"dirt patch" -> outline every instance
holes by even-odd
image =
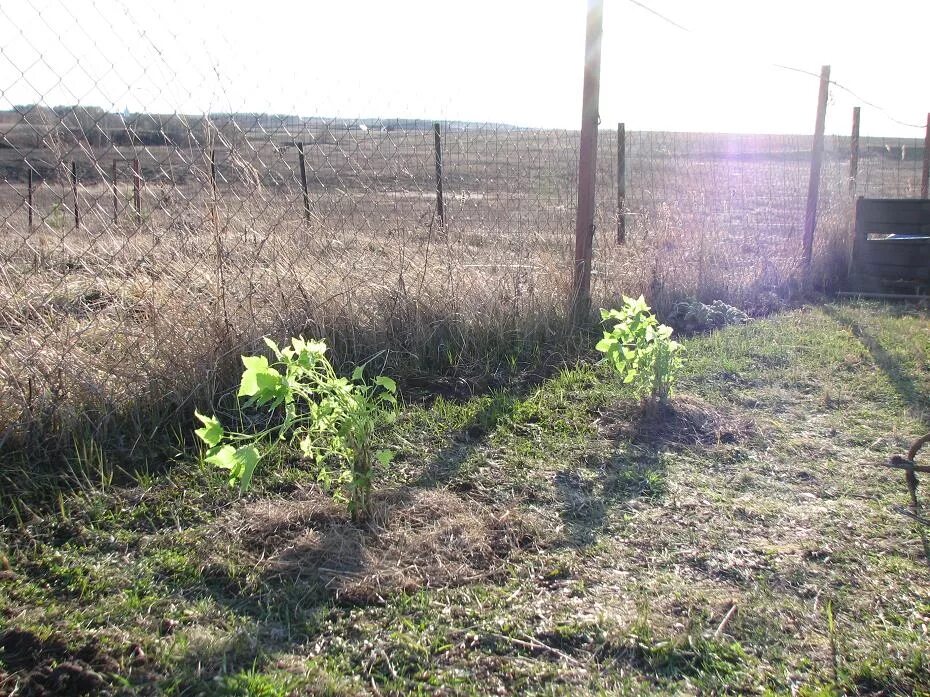
[[[26,696],[107,694],[110,680],[108,676],[119,672],[119,663],[111,657],[101,652],[94,641],[73,652],[61,639],[53,637],[42,639],[31,632],[18,629],[8,629],[0,635],[0,695],[16,694]]]
[[[289,500],[266,500],[244,506],[224,520],[224,531],[245,542],[247,552],[254,556],[255,567],[265,577],[315,578],[329,592],[346,602],[380,602],[389,593],[427,588],[448,587],[504,576],[505,562],[521,549],[538,549],[552,538],[543,520],[515,507],[491,507],[462,499],[447,491],[400,488],[375,495],[371,517],[364,525],[353,524],[343,508],[317,494]]]
[[[607,437],[625,440],[652,446],[670,444],[691,446],[696,445],[707,445],[732,444],[744,441],[755,433],[754,425],[749,419],[717,408],[697,397],[681,395],[659,404],[625,404],[596,411],[598,428]]]

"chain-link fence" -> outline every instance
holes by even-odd
[[[357,360],[379,353],[395,373],[489,374],[535,351],[564,325],[570,295],[579,133],[449,121],[440,123],[407,119],[348,120],[244,113],[182,114],[107,110],[76,95],[72,106],[48,106],[41,93],[28,105],[18,101],[35,63],[5,49],[0,99],[0,271],[0,442],[20,454],[72,438],[107,439],[114,449],[133,452],[149,428],[227,392],[239,353],[255,346],[260,336],[303,333],[329,338],[338,357]],[[798,283],[811,139],[803,136],[734,136],[630,131],[619,154],[617,131],[605,127],[600,136],[593,294],[596,303],[609,304],[621,294],[646,293],[660,309],[681,297],[719,298],[757,310]],[[834,278],[851,222],[853,194],[913,196],[919,187],[919,142],[863,139],[857,184],[850,188],[849,138],[829,139],[821,196],[816,258],[823,278]]]

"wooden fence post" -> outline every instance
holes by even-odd
[[[72,160],[71,165],[71,179],[74,210],[74,221],[75,229],[79,229],[80,227],[79,205],[78,200],[78,182],[76,162]]]
[[[577,324],[588,316],[590,309],[590,288],[594,227],[596,169],[597,132],[599,117],[599,96],[603,15],[603,0],[588,0],[585,51],[582,116],[580,140],[575,238],[575,249],[571,306],[571,320]]]
[[[440,123],[435,121],[434,126],[435,173],[436,177],[437,213],[440,226],[445,228],[445,221],[443,195],[443,172]]]
[[[623,244],[626,238],[625,227],[625,123],[618,123],[618,130],[617,161],[617,244]]]
[[[298,142],[297,145],[299,160],[299,167],[301,183],[303,195],[304,213],[305,220],[309,225],[310,219],[310,206],[306,174],[304,144],[303,142]]]
[[[141,225],[142,221],[141,196],[141,186],[142,180],[141,176],[140,163],[138,158],[133,158],[134,192],[134,205],[137,223]]]
[[[857,182],[859,158],[860,130],[860,106],[853,107],[853,114],[852,129],[850,145],[850,159],[849,190],[850,194],[855,194]]]
[[[28,232],[31,236],[33,229],[33,171],[31,165],[27,165],[27,205],[28,227]]]
[[[830,77],[830,65],[824,65],[821,70],[818,102],[812,153],[803,242],[803,258],[805,266],[809,270],[812,258],[813,241],[816,224],[816,219],[824,146],[825,119]]]
[[[930,114],[928,112],[924,146],[922,174],[921,197],[925,199],[928,198],[928,180],[930,180]]]

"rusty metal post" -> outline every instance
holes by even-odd
[[[75,229],[80,229],[80,222],[78,198],[78,182],[76,162],[72,160],[71,165],[71,177],[72,191],[74,210],[74,221]]]
[[[810,268],[812,258],[813,242],[816,225],[816,220],[824,147],[825,118],[830,78],[830,65],[824,65],[821,70],[818,102],[812,153],[803,242],[803,260],[806,268]]]
[[[626,238],[625,227],[625,123],[618,123],[618,130],[617,159],[617,244],[623,244]]]
[[[440,226],[445,228],[445,221],[443,195],[443,169],[441,143],[441,136],[440,123],[434,122],[434,129],[435,170],[436,180],[437,212]]]
[[[117,171],[118,162],[116,158],[112,161],[111,174],[111,183],[113,198],[113,220],[114,224],[118,224],[118,215],[119,201],[118,194]]]
[[[304,215],[306,223],[310,223],[310,203],[309,199],[305,163],[304,142],[298,142],[297,145],[299,161],[299,167],[302,190],[303,194]]]
[[[28,228],[28,232],[31,236],[33,229],[33,171],[31,165],[27,165],[27,206]]]
[[[140,167],[140,163],[138,158],[134,158],[132,163],[133,169],[134,180],[133,184],[134,188],[134,205],[137,223],[141,225],[142,221],[141,196],[141,191],[142,179]]]
[[[859,159],[860,133],[860,106],[853,107],[853,116],[850,146],[850,161],[849,184],[849,190],[850,194],[855,194],[857,182]]]
[[[582,115],[579,155],[578,188],[575,235],[575,249],[571,306],[572,321],[578,323],[587,317],[590,309],[590,288],[594,227],[597,133],[599,117],[599,97],[603,16],[603,0],[588,0],[586,33]]]
[[[211,216],[215,227],[218,227],[217,204],[216,164],[215,157],[215,149],[211,148],[209,156],[210,166],[211,200]]]
[[[925,136],[923,158],[922,177],[921,190],[921,198],[928,199],[928,181],[930,181],[930,113],[927,114],[927,122]]]

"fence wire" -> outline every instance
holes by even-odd
[[[68,106],[48,105],[44,93],[25,105],[17,100],[43,56],[4,50],[0,89],[0,444],[21,453],[76,432],[97,439],[109,423],[130,424],[121,447],[131,452],[150,420],[139,417],[140,406],[162,417],[225,396],[239,352],[255,347],[260,336],[304,333],[331,338],[338,356],[359,359],[387,350],[385,360],[395,371],[493,371],[501,359],[539,343],[565,317],[573,263],[578,132],[447,121],[440,123],[442,217],[437,207],[437,147],[433,121],[391,118],[358,120],[245,113],[115,112],[75,96]],[[605,124],[600,136],[593,292],[599,305],[644,291],[660,309],[682,297],[720,298],[749,308],[791,292],[798,282],[812,138],[804,136],[737,136],[627,131],[620,159],[618,133]],[[921,146],[918,141],[863,138],[858,176],[850,185],[848,138],[828,138],[818,219],[817,258],[825,278],[842,268],[854,196],[915,196],[919,192]],[[85,69],[80,81],[101,81],[119,68],[94,63],[99,76]]]

